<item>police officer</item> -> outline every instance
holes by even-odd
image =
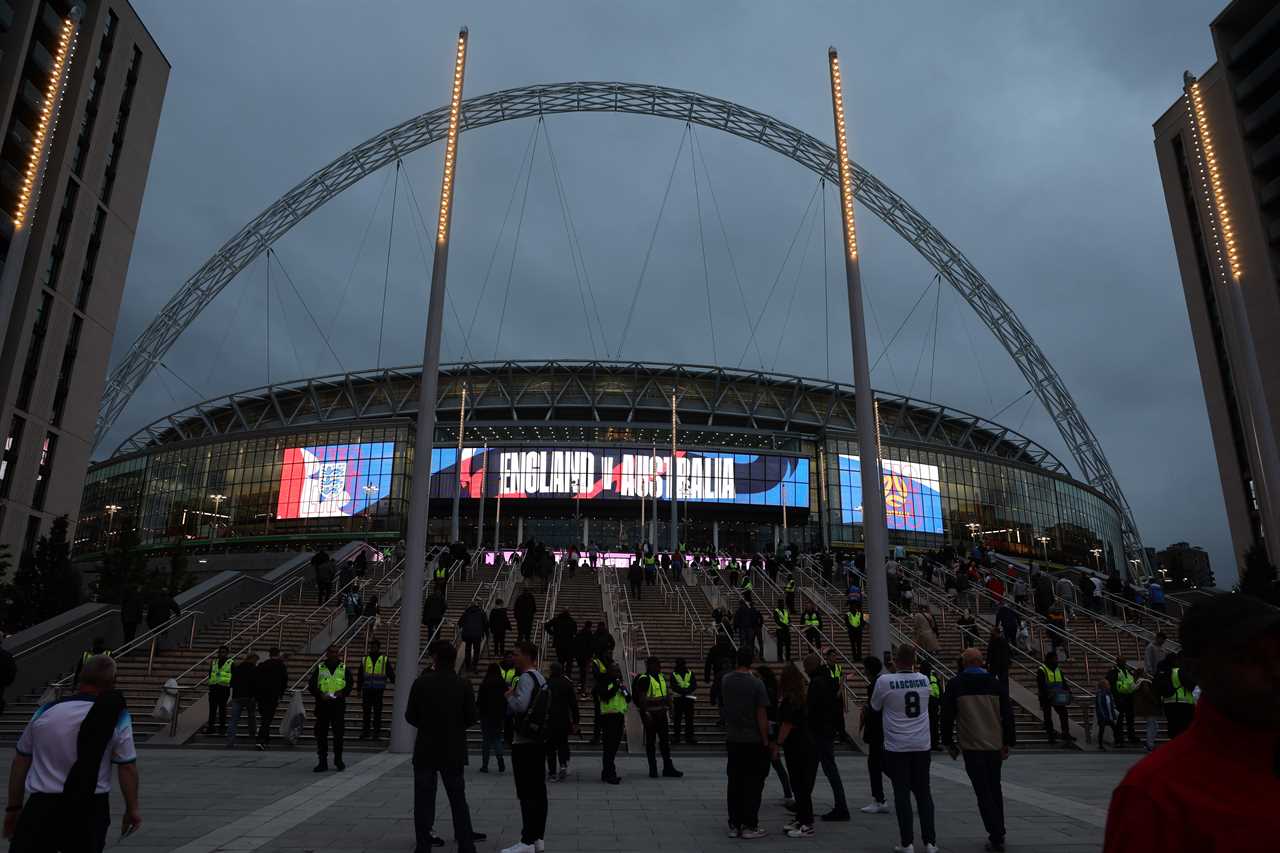
[[[645,743],[650,778],[658,778],[656,754],[660,749],[663,761],[662,777],[679,778],[684,774],[676,769],[671,760],[667,713],[671,703],[671,692],[666,678],[661,672],[661,661],[656,657],[649,657],[646,661],[646,673],[637,677],[636,691],[639,696],[639,706],[645,731]]]
[[[314,733],[319,761],[313,772],[325,772],[328,768],[328,745],[330,732],[333,738],[334,768],[340,772],[346,768],[342,758],[345,729],[346,698],[352,690],[351,681],[336,646],[330,645],[326,652],[326,656],[310,674],[309,690],[315,701],[315,720]]]
[[[778,661],[788,661],[793,660],[790,629],[792,618],[789,605],[784,602],[783,606],[774,609],[773,615],[776,629],[775,633],[777,657]]]
[[[381,739],[383,706],[386,686],[388,682],[395,683],[395,669],[386,655],[382,654],[379,640],[375,639],[370,642],[368,653],[364,656],[358,676],[358,686],[362,702],[362,730],[359,740],[367,740],[371,736],[375,741]]]
[[[597,680],[593,693],[599,716],[598,730],[602,731],[603,739],[602,768],[601,780],[609,784],[618,785],[621,780],[617,773],[615,759],[623,734],[625,715],[630,696],[623,685],[620,671],[617,663],[609,662],[605,671]]]
[[[850,602],[848,611],[846,615],[846,623],[851,651],[851,659],[858,662],[863,658],[862,651],[863,628],[867,619],[860,606]]]
[[[209,716],[205,731],[207,735],[219,734],[226,735],[226,714],[229,697],[234,660],[229,654],[229,650],[225,645],[219,647],[210,663],[208,698]]]
[[[697,684],[695,673],[686,665],[686,658],[680,657],[675,659],[675,665],[672,672],[673,708],[673,742],[680,743],[682,729],[685,734],[685,744],[697,744],[694,733],[694,713]]]

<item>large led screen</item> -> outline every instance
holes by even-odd
[[[887,525],[889,529],[941,534],[943,530],[939,473],[937,466],[883,459],[881,463]],[[844,523],[863,523],[863,500],[860,458],[856,455],[839,454],[839,477],[841,497],[841,518]]]
[[[489,498],[524,499],[635,500],[652,497],[668,501],[674,492],[677,500],[767,506],[809,507],[809,459],[765,454],[677,450],[674,483],[670,453],[620,448],[569,448],[523,447],[519,448],[463,448],[461,466],[457,466],[457,449],[436,448],[432,457],[432,498],[452,497],[455,483],[460,483],[464,496],[479,498],[483,489]]]
[[[353,516],[389,496],[394,452],[394,442],[369,443],[284,448],[276,518],[286,519]]]

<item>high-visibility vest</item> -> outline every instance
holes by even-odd
[[[211,660],[210,667],[209,686],[230,686],[231,683],[233,660],[228,657],[220,667],[215,659]]]
[[[648,694],[648,699],[665,699],[668,695],[668,688],[665,677],[660,674],[656,675],[646,674],[649,683]]]
[[[833,679],[837,681],[842,681],[843,675],[843,667],[838,663],[831,663],[828,668],[830,674]]]
[[[626,709],[627,701],[626,697],[621,689],[617,689],[613,696],[607,700],[599,701],[601,715],[612,714],[620,714],[625,713]],[[616,686],[614,682],[610,682],[606,687],[611,686]]]
[[[806,628],[818,628],[820,625],[820,619],[816,613],[804,614],[803,621]]]
[[[938,677],[931,673],[929,677],[930,687],[930,697],[936,699],[940,697],[940,687]]]
[[[345,664],[340,662],[331,672],[323,661],[318,665],[317,674],[317,687],[320,692],[325,694],[332,693],[336,694],[346,688],[346,681]]]
[[[643,562],[646,568],[646,570],[654,567],[656,562],[655,558],[651,555],[645,557]]]
[[[692,671],[688,671],[683,674],[673,671],[673,677],[677,686],[682,689],[686,690],[690,688],[692,684],[693,675]]]
[[[599,657],[593,657],[592,662],[593,667],[597,673],[602,675],[606,672],[607,668],[604,662]]]
[[[788,579],[784,587],[784,592],[789,593],[793,593],[796,589],[796,584],[793,578],[788,578]]]
[[[386,685],[387,656],[380,654],[376,660],[366,655],[363,662],[364,684],[365,689],[383,689]]]
[[[751,591],[753,588],[753,584],[751,579],[749,575],[743,578],[741,582],[740,587],[743,591]]]
[[[849,611],[846,616],[848,625],[851,629],[857,630],[862,627],[863,617],[861,611]]]
[[[1045,665],[1041,665],[1039,670],[1044,674],[1047,685],[1051,686],[1064,683],[1064,677],[1059,666],[1051,670]]]
[[[1174,668],[1171,673],[1171,683],[1174,689],[1174,693],[1171,700],[1176,703],[1193,704],[1196,702],[1193,691],[1186,689],[1182,684],[1180,677],[1180,668]]]
[[[518,673],[514,667],[507,668],[499,666],[500,675],[504,682],[510,686],[514,685],[518,677]]]
[[[447,576],[447,570],[443,564],[437,564],[434,575],[437,580],[444,580]]]
[[[784,608],[775,609],[775,616],[778,622],[781,627],[789,627],[790,623],[790,613]]]
[[[1132,672],[1123,668],[1117,668],[1117,672],[1115,688],[1117,693],[1121,695],[1128,695],[1133,694],[1136,690],[1136,682]]]
[[[90,650],[84,652],[82,656],[82,665],[87,663],[91,658],[100,654],[107,657],[113,656],[111,650],[105,650],[101,652],[94,652]]]

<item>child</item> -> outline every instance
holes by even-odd
[[[1107,728],[1111,727],[1113,738],[1113,746],[1119,742],[1118,713],[1108,680],[1104,677],[1098,683],[1095,695],[1095,714],[1098,730],[1098,747],[1099,751],[1105,751],[1104,735]]]

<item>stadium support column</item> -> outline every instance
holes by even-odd
[[[713,520],[712,527],[713,551],[718,553],[719,549],[719,520]]]
[[[478,518],[477,543],[476,548],[477,552],[483,549],[483,536],[485,516],[485,502],[486,498],[488,474],[487,469],[483,466],[487,465],[487,442],[485,442],[483,452],[481,458],[481,473],[480,500]]]
[[[461,480],[462,463],[464,451],[464,433],[467,390],[465,382],[463,382],[460,395],[455,470],[455,479],[451,513],[450,542],[460,541],[460,514]]]
[[[828,54],[841,198],[844,249],[855,387],[855,416],[857,424],[862,494],[866,573],[870,586],[871,637],[873,654],[880,658],[889,648],[889,613],[885,562],[887,543],[878,436],[868,354],[854,211],[854,187],[847,142],[841,73],[837,50],[832,46]]]
[[[443,172],[420,385],[405,561],[398,655],[407,672],[415,671],[420,649],[420,631],[427,531],[427,515],[430,484],[446,275],[462,93],[468,33],[465,27],[458,34]],[[394,694],[390,751],[409,754],[414,746],[415,730],[403,719],[409,696],[409,690],[397,690]]]
[[[670,535],[671,551],[673,556],[679,548],[679,532],[677,511],[679,490],[677,486],[678,482],[677,445],[677,389],[673,387],[671,406],[671,452],[669,477],[670,485],[670,492],[668,496],[671,504],[671,528]]]

